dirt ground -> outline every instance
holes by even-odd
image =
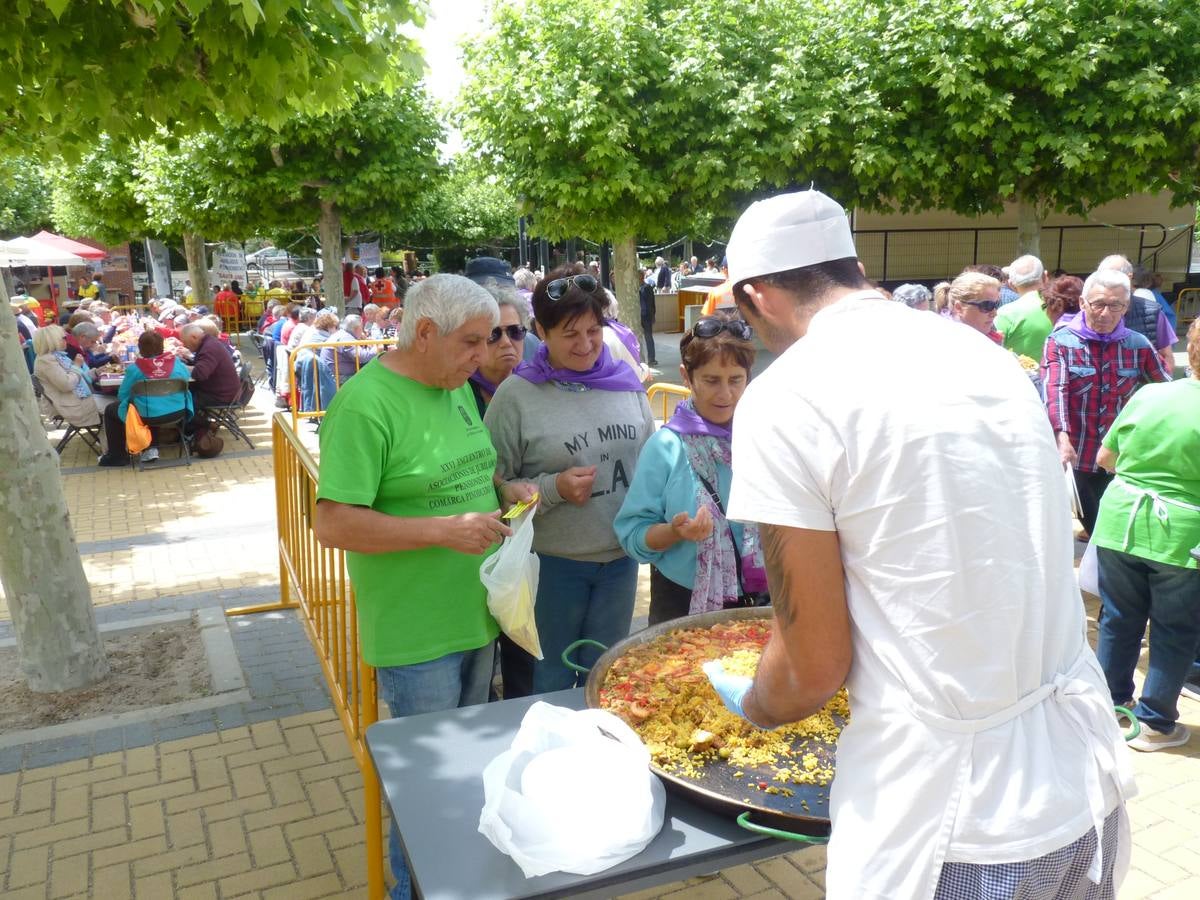
[[[150,629],[109,633],[103,637],[111,672],[107,678],[95,685],[81,690],[54,694],[41,694],[30,691],[21,676],[16,647],[0,648],[0,733],[78,720],[201,697],[212,692],[206,656],[194,615],[190,620]]]

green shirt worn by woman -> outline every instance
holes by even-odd
[[[1103,446],[1118,454],[1115,479],[1104,494],[1092,539],[1101,547],[1176,566],[1197,569],[1197,562],[1188,552],[1200,544],[1200,381],[1191,378],[1143,387],[1128,402],[1103,440]]]
[[[452,391],[425,385],[398,374],[382,364],[372,364],[350,379],[335,395],[319,431],[321,455],[317,497],[402,517],[432,517],[494,511],[499,507],[493,481],[497,457],[467,384]],[[438,547],[376,554],[346,552],[350,577],[356,593],[360,639],[364,661],[375,667],[408,665],[483,646],[498,635],[498,627],[486,608],[486,594],[478,573],[484,557]]]

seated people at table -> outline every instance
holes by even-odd
[[[70,424],[81,427],[100,425],[100,413],[91,388],[92,376],[81,353],[72,356],[68,353],[64,330],[59,325],[49,325],[38,329],[33,336],[33,348],[36,355],[33,374],[41,384],[45,401],[51,407],[46,411],[60,416]]]
[[[233,323],[238,321],[240,314],[240,303],[238,295],[226,285],[219,291],[214,299],[214,312],[224,320]]]
[[[498,474],[504,479],[537,480],[540,502],[533,547],[542,564],[534,614],[545,659],[536,662],[526,654],[526,665],[532,665],[531,690],[537,693],[573,687],[577,679],[559,658],[567,645],[585,637],[609,645],[628,635],[636,593],[638,566],[622,549],[613,531],[613,521],[628,489],[641,447],[654,431],[654,421],[638,374],[611,355],[603,335],[607,296],[598,281],[577,264],[556,268],[534,290],[535,322],[544,341],[532,363],[522,364],[498,389],[484,417],[498,455]],[[582,665],[592,665],[599,655],[588,649],[581,654]],[[520,696],[520,685],[514,691],[508,677],[505,673],[505,696]]]
[[[307,335],[317,314],[317,310],[307,307],[300,307],[298,311],[298,320],[283,341],[289,353],[295,350],[302,344],[308,342]]]
[[[343,384],[376,356],[376,348],[368,346],[353,346],[349,347],[322,347],[321,358],[333,374],[339,388]],[[330,339],[331,343],[351,342],[365,340],[361,317],[352,313],[344,317],[338,330],[333,333]]]
[[[384,325],[385,336],[391,336],[397,333],[403,317],[403,307],[398,305],[388,312],[386,321]]]
[[[33,347],[33,336],[38,329],[29,325],[28,320],[22,313],[24,308],[19,303],[11,303],[10,306],[14,314],[21,351],[26,363],[27,370],[32,374],[36,354]]]
[[[681,374],[693,396],[679,405],[670,420],[649,439],[641,451],[630,488],[613,525],[624,550],[638,562],[651,564],[649,624],[754,602],[750,599],[767,591],[757,527],[727,520],[725,512],[733,475],[730,467],[732,426],[736,406],[749,381],[755,356],[750,327],[736,314],[719,313],[699,320],[680,342]]]
[[[526,328],[522,321],[522,313],[525,305],[512,288],[495,287],[488,289],[497,301],[500,312],[500,322],[490,333],[487,340],[487,357],[476,372],[470,376],[469,381],[481,419],[498,387],[512,372],[522,359]]]
[[[306,332],[301,346],[294,356],[294,366],[299,392],[299,407],[301,411],[310,412],[327,408],[337,390],[338,385],[333,376],[333,369],[322,359],[323,348],[318,350],[309,345],[326,341],[337,328],[338,322],[336,315],[330,310],[310,311],[315,313],[312,323]]]
[[[157,331],[147,330],[138,339],[139,358],[127,368],[118,393],[118,402],[108,406],[104,413],[104,427],[107,451],[97,463],[101,466],[121,466],[130,463],[125,438],[125,426],[129,405],[133,403],[143,421],[149,426],[170,418],[184,408],[190,417],[194,408],[191,393],[186,390],[168,396],[134,397],[133,388],[137,382],[149,380],[178,379],[186,383],[189,377],[188,369],[175,355],[163,351],[163,338]]]
[[[277,304],[265,306],[264,311],[260,319],[256,329],[261,334],[266,334],[270,328],[286,314],[286,307],[282,305]]]
[[[368,339],[378,340],[384,338],[384,324],[388,311],[374,303],[369,303],[362,308],[361,316],[364,332]]]
[[[209,406],[223,406],[235,402],[241,395],[241,383],[239,374],[229,351],[218,339],[211,336],[200,323],[190,323],[182,330],[181,341],[193,355],[191,391],[197,412]]]
[[[299,323],[302,309],[299,305],[289,304],[286,318],[282,321],[278,333],[273,335],[278,343],[286,345],[290,339],[292,333]]]
[[[1003,335],[995,329],[994,324],[1000,305],[999,297],[1000,283],[997,279],[981,273],[967,272],[961,274],[952,281],[939,283],[934,289],[934,302],[937,309],[948,309],[954,319],[978,331],[997,344],[1002,344]]]
[[[1196,320],[1189,329],[1187,348],[1192,377],[1142,388],[1129,401],[1104,436],[1096,464],[1116,475],[1102,497],[1092,541],[1096,545],[1102,606],[1097,653],[1115,704],[1131,707],[1143,728],[1129,745],[1140,751],[1154,751],[1185,744],[1191,734],[1178,720],[1177,700],[1187,677],[1200,669],[1194,665],[1200,645],[1200,575],[1190,551],[1200,543],[1200,322]],[[1148,622],[1150,626],[1148,667],[1137,705],[1133,707],[1134,679]]]
[[[1122,272],[1108,269],[1095,272],[1085,281],[1081,297],[1081,313],[1053,330],[1046,341],[1042,366],[1042,379],[1049,418],[1057,440],[1063,465],[1072,467],[1080,500],[1082,527],[1090,535],[1094,529],[1101,498],[1112,478],[1096,462],[1100,443],[1128,399],[1141,384],[1171,380],[1149,340],[1125,326],[1122,320],[1130,304],[1130,281]]]
[[[220,317],[214,314],[209,314],[196,321],[205,327],[206,332],[217,338],[232,351],[234,348],[229,334],[223,330],[223,323]]]

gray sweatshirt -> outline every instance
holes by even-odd
[[[640,449],[654,430],[654,422],[644,391],[573,390],[552,381],[535,385],[516,375],[503,381],[488,407],[484,419],[498,455],[498,471],[505,480],[531,480],[537,483],[541,501],[534,525],[534,551],[589,562],[608,562],[625,556],[612,527],[631,481]],[[582,507],[563,501],[556,487],[556,476],[571,466],[597,466],[592,496]]]

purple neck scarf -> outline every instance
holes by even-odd
[[[615,319],[606,319],[605,325],[611,328],[621,342],[629,351],[634,360],[640,364],[641,360],[640,346],[637,338],[633,331]]]
[[[513,373],[534,384],[541,384],[551,380],[566,383],[582,384],[591,389],[614,391],[640,391],[644,389],[641,381],[630,366],[623,362],[613,359],[607,347],[602,345],[600,355],[593,367],[586,371],[553,368],[549,362],[547,344],[541,343],[532,361],[519,363]]]
[[[489,394],[495,395],[498,385],[490,381],[487,377],[482,374],[481,370],[477,370],[469,377],[469,381],[475,384]]]
[[[1084,313],[1080,311],[1073,319],[1066,323],[1068,329],[1082,338],[1107,343],[1116,342],[1127,336],[1130,332],[1123,319],[1119,322],[1112,332],[1106,334],[1102,334],[1094,331],[1087,325]]]
[[[733,433],[729,427],[715,424],[702,417],[696,412],[692,400],[688,399],[678,404],[671,418],[665,423],[665,427],[680,435],[699,435],[708,436],[730,440]]]

